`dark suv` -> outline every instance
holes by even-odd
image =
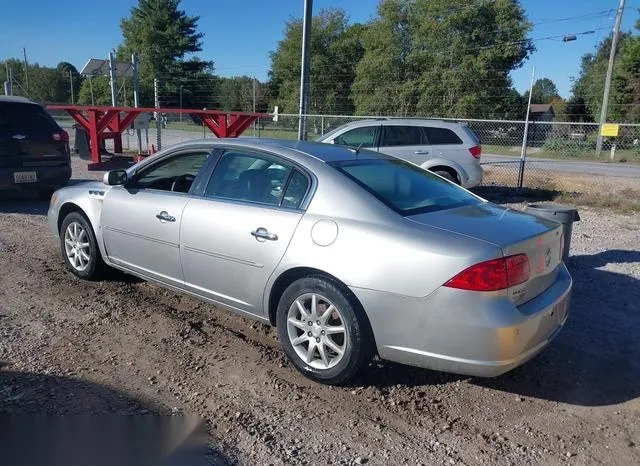
[[[38,192],[41,197],[48,197],[56,189],[67,184],[71,176],[69,141],[68,133],[61,128],[53,118],[41,105],[22,97],[0,96],[0,191],[11,190],[30,190]]]

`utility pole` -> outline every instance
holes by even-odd
[[[303,30],[302,46],[301,69],[300,97],[299,112],[299,119],[298,140],[302,140],[306,139],[306,123],[304,115],[306,115],[308,108],[309,76],[310,55],[309,50],[311,30],[312,20],[312,14],[313,0],[305,0],[304,7]]]
[[[28,68],[27,57],[26,52],[26,48],[23,47],[24,65],[25,81],[27,93],[29,93],[29,87]]]
[[[535,79],[535,65],[533,68],[530,87],[529,92],[527,108],[525,120],[523,139],[521,150],[521,154],[519,171],[518,176],[518,184],[517,182],[518,189],[522,189],[523,185],[523,181],[526,159],[526,148],[528,136],[529,122],[530,109],[532,96],[532,92]]]
[[[599,157],[601,153],[603,139],[602,136],[602,125],[606,123],[610,87],[615,59],[617,45],[621,22],[625,4],[625,0],[620,0],[620,3],[617,12],[614,26],[608,65],[605,81],[605,85],[599,126],[598,131],[596,147],[596,156]]]

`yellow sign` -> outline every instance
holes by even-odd
[[[619,124],[612,124],[608,123],[610,124],[603,124],[601,128],[601,135],[607,137],[617,137],[619,134]]]

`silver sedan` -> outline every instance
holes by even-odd
[[[377,354],[381,359],[438,370],[477,376],[496,376],[512,369],[539,353],[561,329],[567,318],[572,279],[562,261],[563,225],[490,203],[440,177],[404,161],[378,153],[310,142],[237,139],[186,142],[161,152],[128,169],[108,172],[102,182],[91,182],[62,188],[52,196],[48,217],[52,232],[59,238],[63,258],[70,272],[86,280],[98,279],[109,266],[275,326],[285,353],[299,371],[320,383],[339,384],[351,378]]]

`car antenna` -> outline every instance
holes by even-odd
[[[349,150],[353,152],[356,156],[358,155],[361,148],[362,148],[364,143],[360,143],[357,148],[350,147]]]

